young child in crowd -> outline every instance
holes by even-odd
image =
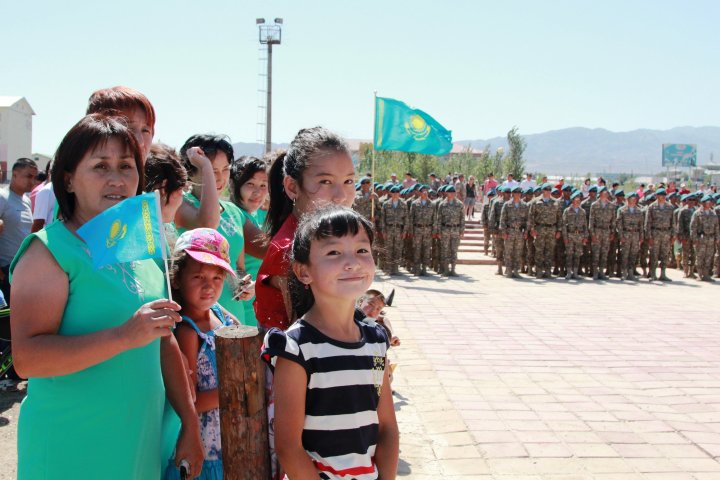
[[[163,144],[152,144],[150,154],[145,163],[144,170],[145,185],[143,189],[146,192],[159,191],[160,195],[161,213],[166,235],[171,251],[178,236],[174,223],[175,216],[182,203],[184,190],[188,183],[188,176],[179,156],[173,148]]]
[[[223,289],[226,275],[236,275],[230,263],[228,241],[214,229],[200,228],[185,232],[176,240],[171,269],[171,283],[173,290],[173,297],[181,306],[182,323],[177,326],[175,333],[181,350],[187,358],[192,370],[191,375],[193,386],[196,390],[195,406],[198,414],[205,455],[200,479],[223,479],[220,430],[218,386],[214,336],[216,329],[235,323],[217,303]],[[167,468],[166,479],[179,478],[179,471],[175,468]]]
[[[390,338],[390,346],[396,347],[400,345],[400,339],[393,334],[392,326],[383,309],[386,305],[386,300],[384,296],[380,291],[373,289],[369,289],[358,299],[358,308],[365,314],[366,320],[371,320],[384,327],[386,331],[388,338]]]
[[[275,446],[282,468],[290,479],[395,479],[399,449],[399,436],[389,382],[389,369],[386,355],[389,343],[385,330],[377,324],[358,321],[354,317],[356,299],[372,284],[375,268],[372,253],[373,230],[369,221],[347,207],[331,206],[304,216],[294,236],[291,252],[292,270],[288,283],[293,308],[300,318],[285,331],[273,327],[265,337],[262,358],[274,368],[275,410]]]

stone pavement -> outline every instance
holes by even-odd
[[[498,278],[491,267],[459,265],[460,279],[379,276],[377,284],[385,293],[396,287],[395,306],[386,310],[403,345],[391,351],[391,358],[398,363],[393,386],[401,437],[399,479],[511,479],[515,480],[636,479],[720,479],[720,341],[718,303],[719,285],[680,279],[679,271],[671,271],[672,284],[575,281]]]

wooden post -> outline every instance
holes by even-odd
[[[259,357],[263,338],[256,327],[236,325],[222,328],[216,332],[216,350],[218,373],[220,418],[224,479],[229,480],[263,480],[270,479],[270,464],[268,440],[268,428],[265,385],[265,365]]]

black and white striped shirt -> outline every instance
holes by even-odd
[[[266,334],[261,357],[274,368],[278,356],[293,361],[304,367],[307,374],[307,382],[304,429],[302,436],[303,446],[323,479],[341,479],[374,480],[379,477],[374,458],[378,434],[378,420],[377,411],[384,375],[387,351],[389,344],[385,331],[381,326],[374,323],[369,324],[355,320],[362,337],[358,343],[344,343],[328,337],[301,319],[284,332],[274,328]]]

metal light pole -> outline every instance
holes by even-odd
[[[274,18],[274,24],[266,24],[264,18],[257,18],[256,23],[259,27],[259,38],[260,44],[267,45],[267,86],[266,93],[267,97],[266,104],[266,120],[265,151],[267,154],[271,149],[271,131],[272,109],[272,46],[281,44],[281,27],[283,23],[283,18]]]

